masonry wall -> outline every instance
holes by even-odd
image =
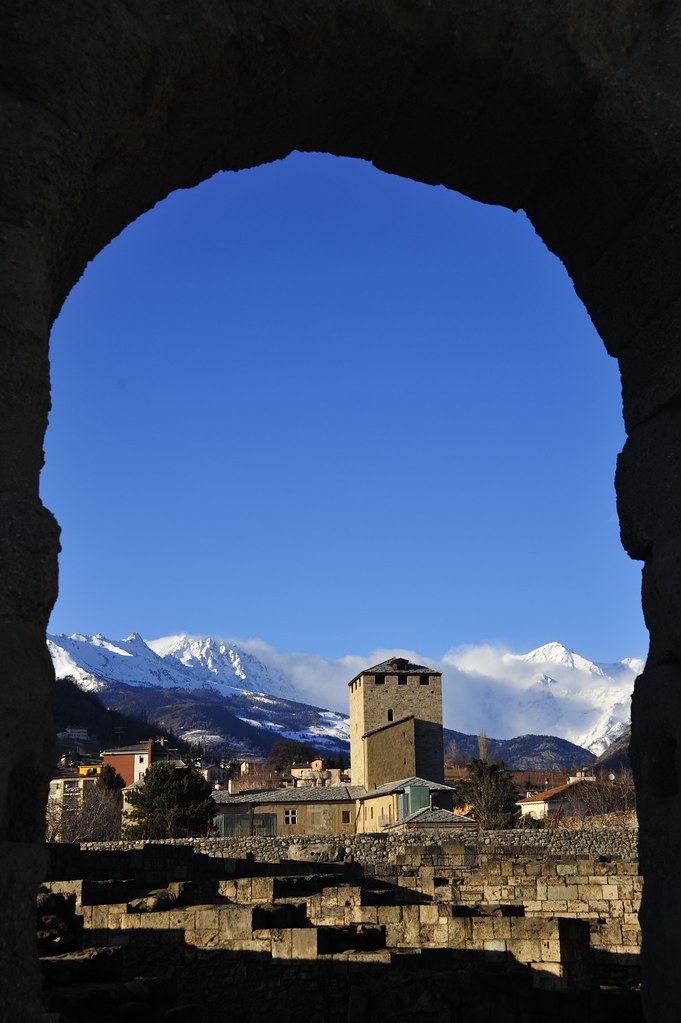
[[[413,715],[417,720],[442,725],[442,683],[440,674],[422,675],[409,675],[388,674],[379,677],[384,681],[377,684],[375,675],[365,673],[350,685],[350,717],[351,767],[353,784],[367,785],[362,736],[389,723],[388,710],[392,711],[392,720],[396,721]],[[442,740],[440,739],[439,761],[435,755],[434,761],[439,767],[439,775],[431,780],[442,780],[443,770]],[[399,682],[401,677],[405,678],[404,685]],[[396,774],[397,779],[408,775]]]
[[[345,863],[349,869],[424,898],[426,902],[470,907],[480,911],[496,906],[522,907],[526,917],[552,918],[558,916],[590,921],[594,949],[620,956],[638,955],[640,936],[637,917],[642,887],[635,853],[637,833],[636,828],[572,831],[480,832],[455,838],[427,835],[344,835],[320,837],[174,840],[163,843],[85,843],[80,847],[52,847],[51,881],[96,876],[91,854],[97,852],[104,878],[146,877],[150,883],[228,876],[248,853],[256,864],[279,864],[287,859],[315,863]]]
[[[377,730],[366,736],[363,749],[364,761],[364,784],[368,790],[398,779],[411,777],[417,775],[416,746],[416,722],[413,716],[395,722]]]
[[[285,805],[279,802],[257,804],[253,810],[254,814],[273,814],[276,818],[277,836],[292,838],[306,833],[317,838],[321,835],[353,833],[355,827],[356,805],[354,799],[346,802],[338,801],[308,803],[293,801]],[[232,807],[228,804],[218,804],[219,813],[242,815],[249,812],[243,805]],[[292,823],[291,811],[296,813],[295,823]]]
[[[363,865],[392,863],[396,856],[416,849],[424,857],[435,857],[436,863],[443,857],[465,855],[482,864],[499,855],[565,858],[586,857],[637,862],[638,829],[634,827],[617,828],[583,828],[577,831],[559,828],[534,830],[476,831],[458,835],[417,832],[413,833],[329,835],[325,836],[297,835],[293,840],[289,837],[211,838],[176,839],[148,843],[142,842],[83,843],[61,849],[50,848],[51,855],[78,856],[80,850],[122,852],[153,847],[159,854],[164,850],[191,850],[219,857],[242,857],[248,854],[257,862],[274,863],[291,855],[306,854],[311,858],[323,857],[325,861],[350,859]]]
[[[75,895],[87,945],[115,946],[139,969],[140,962],[194,964],[190,951],[251,954],[262,964],[279,960],[353,963],[352,968],[405,965],[404,955],[426,957],[418,968],[427,967],[429,953],[437,952],[437,962],[451,969],[468,956],[480,957],[480,964],[503,964],[505,969],[524,971],[532,987],[561,991],[590,990],[594,972],[619,984],[637,965],[640,943],[637,916],[641,887],[635,859],[616,855],[629,846],[633,835],[598,832],[586,836],[586,843],[609,849],[611,855],[548,855],[546,846],[556,847],[578,837],[572,831],[542,844],[534,836],[521,848],[502,833],[483,833],[458,839],[417,836],[337,836],[335,843],[276,839],[114,844],[104,848],[54,848],[50,887],[56,892]],[[245,857],[246,847],[270,858],[275,850],[288,858],[266,863]],[[365,862],[345,856],[346,842]],[[152,894],[139,899],[141,887]],[[166,891],[157,891],[162,878]]]
[[[392,709],[395,720],[412,715],[416,718],[442,724],[442,693],[441,676],[437,674],[427,675],[406,675],[405,684],[400,684],[398,674],[385,674],[383,684],[376,684],[376,676],[370,675],[361,676],[362,685],[359,692],[362,696],[365,710],[364,717],[364,732],[370,731],[387,723],[387,710]]]

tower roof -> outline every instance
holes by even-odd
[[[372,674],[387,674],[404,673],[412,675],[441,675],[442,673],[434,669],[427,666],[416,664],[403,657],[394,656],[376,665],[364,669],[360,672],[350,681],[349,686],[363,675]]]

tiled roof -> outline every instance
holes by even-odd
[[[421,674],[432,675],[441,675],[442,673],[433,668],[413,663],[404,658],[395,656],[379,664],[364,669],[355,676],[349,684],[351,684],[363,675],[372,674],[402,674],[417,675]],[[398,662],[399,667],[393,667],[393,662]]]
[[[563,794],[569,789],[573,789],[579,785],[584,784],[595,784],[592,782],[585,782],[581,779],[578,781],[564,784],[539,792],[533,796],[529,796],[517,801],[517,805],[522,804],[542,802],[550,800]]]
[[[141,754],[147,752],[149,747],[148,739],[143,741],[116,748],[109,748],[101,751],[101,755]],[[155,740],[152,743],[152,757],[168,756],[179,751],[172,749]]]
[[[216,803],[233,805],[238,804],[261,805],[267,803],[320,803],[346,801],[354,801],[367,791],[363,786],[339,785],[337,786],[293,788],[259,791],[243,792],[233,795],[225,791],[215,791],[210,794]]]
[[[362,795],[359,795],[355,798],[364,799],[368,799],[401,791],[408,786],[426,787],[431,791],[453,791],[452,786],[435,782],[414,776],[408,778],[386,783],[371,790],[362,789]]]
[[[393,828],[403,825],[432,827],[430,826],[468,828],[477,826],[473,819],[462,814],[440,808],[432,808],[427,807],[416,810],[401,820],[388,827]]]

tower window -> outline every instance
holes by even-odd
[[[388,709],[387,712],[387,718],[388,722],[392,722],[394,718],[393,709]]]
[[[398,684],[401,685],[406,685],[407,683],[407,675],[405,674],[399,674],[398,677]]]
[[[385,677],[382,675],[376,675],[375,678],[375,684],[378,685],[384,685],[385,683]]]
[[[428,676],[421,676],[419,680],[420,685],[425,685],[425,686],[429,685],[430,677]]]

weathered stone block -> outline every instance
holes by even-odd
[[[174,929],[190,930],[194,930],[196,926],[196,913],[193,908],[189,907],[169,911],[169,926]]]
[[[251,899],[253,903],[272,903],[274,896],[273,892],[274,888],[274,878],[270,877],[258,877],[251,880]]]
[[[243,904],[249,904],[252,900],[252,879],[248,878],[238,878],[235,882],[235,892],[234,897],[236,902]]]
[[[435,924],[439,917],[438,905],[430,903],[419,906],[421,924]]]
[[[236,905],[232,906],[221,906],[217,912],[217,927],[221,940],[230,941],[249,939],[252,937],[252,909],[248,906]]]
[[[356,905],[343,908],[343,918],[346,924],[379,924],[379,907],[373,906],[363,906]]]
[[[531,963],[533,987],[546,990],[566,990],[568,985],[566,968],[558,962],[543,962],[539,963]]]
[[[377,920],[379,924],[398,924],[402,918],[402,906],[378,906]]]
[[[146,913],[141,915],[141,919],[140,926],[147,929],[161,929],[168,930],[170,927],[170,915],[169,911],[161,911],[159,912]]]
[[[522,939],[518,940],[512,939],[508,943],[508,951],[520,962],[528,963],[541,961],[541,941],[538,939]]]
[[[543,939],[541,942],[541,956],[542,962],[550,962],[559,963],[562,961],[561,948],[561,942],[557,939]]]
[[[195,911],[195,925],[196,929],[219,930],[219,919],[220,908],[216,907],[209,907],[197,907]],[[249,918],[252,918],[252,912],[248,909]],[[230,910],[234,907],[224,907]]]
[[[218,885],[218,894],[222,897],[227,898],[236,902],[237,886],[236,882],[233,878],[228,880],[219,880]]]
[[[546,900],[564,902],[568,900],[578,900],[578,889],[576,885],[551,885],[550,883],[547,887],[547,893]]]
[[[291,930],[291,955],[292,959],[317,959],[318,937],[318,933],[316,928],[295,928]]]

